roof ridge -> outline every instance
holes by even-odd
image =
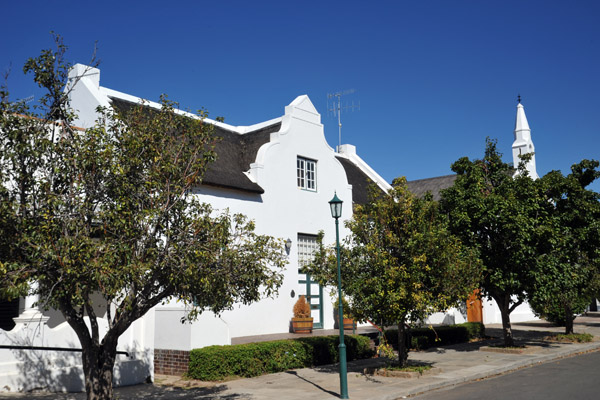
[[[407,180],[407,182],[415,182],[427,180],[439,179],[448,177],[452,176],[456,176],[456,174],[446,174],[448,175],[434,176],[436,177],[423,178],[412,180]]]

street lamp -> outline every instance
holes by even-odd
[[[334,198],[329,203],[331,210],[332,217],[335,219],[336,231],[337,270],[338,278],[338,299],[339,309],[338,314],[340,339],[339,346],[340,374],[340,399],[348,399],[347,377],[346,348],[344,341],[343,310],[342,298],[341,279],[340,254],[339,235],[339,219],[342,214],[342,205],[343,201],[338,198],[336,193],[334,193]]]

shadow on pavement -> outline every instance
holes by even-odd
[[[430,352],[441,354],[445,353],[449,350],[460,352],[472,352],[479,351],[481,347],[494,346],[502,346],[503,342],[502,335],[502,329],[498,328],[486,328],[486,334],[488,338],[473,342],[448,345],[441,347],[434,347],[421,351],[432,353]],[[546,341],[546,337],[555,333],[551,331],[517,330],[513,329],[513,335],[516,346],[521,346],[547,348],[559,347],[557,343]],[[527,324],[522,324],[522,326],[527,326]],[[415,352],[411,350],[411,353]]]
[[[208,388],[204,387],[198,388],[180,388],[155,386],[151,384],[145,384],[115,388],[114,393],[116,399],[147,399],[178,400],[206,400],[211,399],[228,400],[249,399],[249,396],[242,394],[220,394],[228,389],[226,385],[221,385]],[[0,393],[0,399],[56,400],[82,400],[86,399],[86,393]]]
[[[315,383],[299,375],[296,371],[292,370],[288,371],[285,372],[285,373],[296,376],[298,378],[312,385],[318,389],[324,392],[334,396],[339,397],[338,393],[336,392],[330,391]]]
[[[154,399],[236,399],[241,397],[238,394],[222,396],[218,394],[228,389],[226,385],[221,385],[208,388],[204,387],[198,388],[187,388],[165,387],[150,385],[140,385],[131,387],[131,394],[137,396],[137,398],[149,398],[150,396]],[[118,397],[126,397],[129,388],[125,387],[115,390]]]

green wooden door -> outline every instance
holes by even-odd
[[[323,288],[318,283],[314,281],[310,275],[301,273],[300,269],[311,261],[317,249],[316,235],[298,234],[298,257],[299,291],[298,295],[304,295],[309,303],[311,308],[311,315],[313,318],[313,329],[322,329],[324,317],[323,306]]]

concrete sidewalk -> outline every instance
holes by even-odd
[[[513,328],[517,344],[526,345],[529,353],[525,354],[516,354],[481,351],[482,347],[501,343],[501,325],[490,325],[486,327],[486,334],[498,338],[484,341],[436,348],[425,351],[410,353],[409,360],[429,364],[442,371],[434,375],[426,375],[419,378],[404,378],[372,376],[363,374],[364,367],[381,365],[382,360],[375,359],[349,362],[348,390],[350,399],[397,399],[439,388],[451,386],[470,381],[493,376],[537,364],[576,354],[600,349],[600,341],[580,344],[546,342],[543,338],[552,333],[560,333],[564,329],[555,327],[543,321],[534,321],[526,323],[514,323]],[[277,399],[286,400],[311,398],[312,399],[338,399],[339,387],[338,365],[327,366],[290,371],[253,378],[232,381],[197,389],[199,392],[194,395],[195,389],[189,389],[190,399],[218,398],[227,399]],[[591,313],[587,316],[576,318],[575,331],[579,333],[590,333],[600,338],[600,313]],[[161,385],[194,386],[193,382],[186,381],[171,377],[157,377]]]
[[[527,354],[516,354],[481,351],[482,347],[501,343],[501,325],[488,325],[485,334],[499,338],[477,342],[430,349],[426,351],[410,353],[409,360],[433,365],[440,373],[414,378],[381,377],[363,374],[364,368],[381,365],[382,359],[361,360],[350,362],[348,368],[349,397],[356,400],[369,399],[383,400],[397,399],[432,390],[492,376],[568,356],[600,349],[600,341],[582,344],[555,343],[543,340],[546,335],[563,331],[541,320],[527,323],[513,323],[513,329],[517,344],[526,345],[528,350]],[[114,389],[118,399],[261,399],[286,400],[310,398],[314,400],[339,398],[339,378],[337,365],[295,370],[253,378],[217,383],[209,383],[185,380],[178,377],[156,376],[156,383]],[[588,332],[600,338],[600,313],[591,313],[587,316],[576,318],[575,331],[579,333]],[[55,399],[85,399],[85,394],[29,394],[1,394],[0,398]]]

